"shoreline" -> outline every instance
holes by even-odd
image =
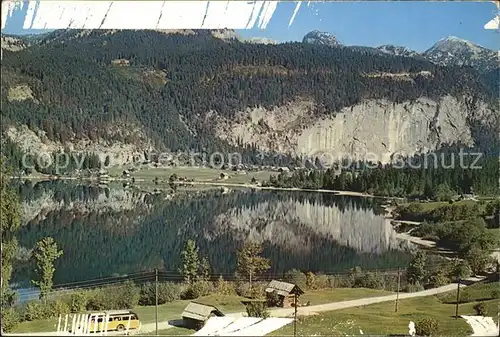
[[[319,189],[292,188],[282,187],[262,186],[245,183],[236,183],[213,181],[174,181],[173,184],[181,185],[192,185],[190,186],[202,185],[226,187],[234,187],[251,189],[264,190],[293,191],[305,192],[326,193],[347,196],[352,196],[372,198],[392,199],[397,197],[389,197],[377,196],[361,192]],[[115,177],[103,179],[96,177],[81,178],[75,177],[60,177],[52,178],[49,176],[32,176],[20,177],[10,176],[11,179],[33,180],[42,181],[75,180],[101,183],[120,182],[130,182],[132,178],[115,178]],[[135,178],[134,183],[146,182],[150,180],[144,178]]]

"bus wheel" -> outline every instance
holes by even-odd
[[[117,326],[117,331],[121,331],[125,330],[125,329],[124,325],[121,324]]]

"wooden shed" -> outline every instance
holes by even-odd
[[[268,285],[266,289],[265,289],[268,301],[269,304],[273,296],[278,296],[279,300],[279,306],[284,308],[289,307],[293,307],[295,302],[295,296],[299,297],[301,295],[305,293],[297,285],[285,282],[278,281],[273,279]]]
[[[182,314],[183,324],[186,328],[195,329],[201,329],[204,325],[207,320],[211,317],[220,317],[225,316],[219,309],[214,306],[199,303],[195,302],[191,302],[184,310]]]

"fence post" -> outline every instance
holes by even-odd
[[[65,316],[64,331],[66,335],[67,332],[68,318],[68,314],[66,314]]]
[[[57,333],[59,336],[61,328],[61,322],[62,316],[63,315],[59,314],[57,328]]]
[[[399,299],[400,285],[400,268],[398,268],[397,277],[397,292],[396,297],[395,312],[398,312],[398,303]]]
[[[75,334],[76,325],[76,321],[77,315],[74,314],[72,318],[71,333],[71,334]]]

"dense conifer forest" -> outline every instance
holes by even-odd
[[[421,59],[371,54],[362,50],[342,49],[296,43],[273,45],[248,44],[214,38],[209,32],[197,32],[193,35],[169,34],[153,31],[119,31],[112,34],[100,31],[61,30],[48,34],[39,42],[20,52],[5,51],[2,66],[2,115],[4,124],[21,123],[44,131],[49,139],[63,142],[73,138],[104,139],[114,140],[126,136],[109,132],[109,126],[142,127],[159,148],[178,150],[209,148],[214,149],[229,149],[228,145],[214,139],[212,125],[203,117],[211,110],[229,118],[237,111],[254,106],[270,107],[292,101],[298,97],[312,98],[317,101],[317,114],[331,114],[343,107],[350,106],[367,98],[386,98],[396,102],[415,99],[424,96],[434,98],[449,94],[459,96],[467,93],[471,98],[471,105],[480,101],[493,102],[497,93],[487,80],[481,81],[478,74],[471,68],[437,66]],[[18,84],[28,84],[33,92],[33,100],[7,101],[8,90]],[[364,76],[368,74],[382,72],[412,72],[413,81],[398,81],[387,78]],[[112,64],[115,59],[128,61],[129,67]],[[421,75],[420,71],[431,71],[433,76]]]

